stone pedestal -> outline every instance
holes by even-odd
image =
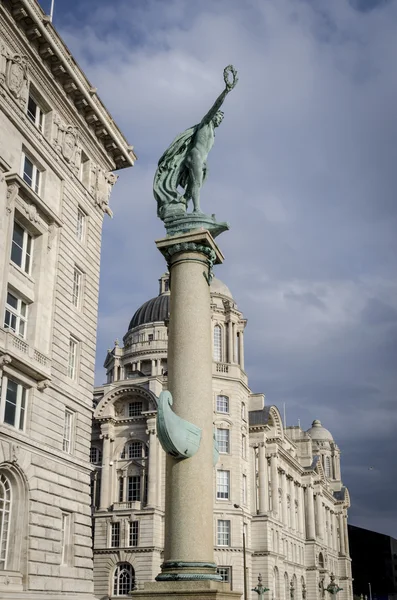
[[[148,600],[156,598],[163,600],[187,599],[202,600],[241,600],[241,592],[231,592],[229,584],[213,581],[186,581],[182,582],[178,581],[160,581],[162,582],[146,583],[143,591],[133,592],[132,597],[136,600]]]

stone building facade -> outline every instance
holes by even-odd
[[[213,352],[213,390],[214,424],[220,455],[214,470],[214,548],[219,572],[235,591],[244,592],[244,545],[246,555],[247,597],[256,598],[256,593],[249,591],[256,585],[259,572],[272,600],[304,599],[319,600],[326,597],[331,574],[342,589],[338,595],[340,600],[352,600],[351,571],[346,523],[349,495],[341,480],[340,451],[331,434],[316,420],[306,432],[299,426],[284,428],[277,406],[266,405],[264,394],[254,394],[250,391],[244,367],[244,332],[246,321],[227,287],[215,278],[211,285]],[[121,346],[118,342],[106,357],[107,384],[96,388],[94,396],[95,409],[91,459],[95,469],[92,481],[92,493],[94,517],[94,571],[95,591],[99,597],[116,597],[124,595],[135,586],[141,590],[144,581],[153,580],[160,571],[164,531],[165,456],[156,435],[156,406],[159,393],[167,387],[167,323],[169,311],[169,283],[167,274],[160,278],[160,294],[142,305],[133,316]]]
[[[3,319],[0,326],[0,595],[2,599],[93,599],[93,587],[89,451],[90,447],[101,237],[104,213],[110,213],[109,195],[116,178],[112,171],[134,165],[134,154],[78,65],[35,0],[2,0],[0,5],[0,303]]]

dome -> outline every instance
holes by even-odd
[[[311,428],[307,430],[307,434],[309,434],[313,440],[318,441],[316,440],[323,441],[333,441],[333,437],[331,433],[327,429],[322,426],[321,421],[317,420],[314,420]]]
[[[217,294],[225,296],[229,298],[233,299],[233,297],[228,287],[220,280],[215,277],[212,280],[210,288],[211,294]]]
[[[131,320],[128,329],[128,331],[141,325],[165,320],[169,318],[170,302],[170,294],[168,290],[162,293],[146,302],[136,311]],[[232,295],[228,287],[220,280],[214,277],[210,287],[211,294],[218,294],[232,299]],[[163,275],[162,280],[166,277],[167,276]]]

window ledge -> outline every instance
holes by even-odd
[[[63,226],[63,223],[55,213],[29,185],[25,182],[21,176],[15,173],[12,173],[4,176],[8,187],[16,185],[18,189],[18,195],[25,197],[35,205],[40,212],[46,216],[50,223],[55,223],[59,226]]]

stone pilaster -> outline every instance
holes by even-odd
[[[314,503],[313,488],[310,483],[306,488],[306,494],[305,492],[306,500],[306,516],[307,514],[306,523],[306,534],[308,539],[315,540],[315,522]]]
[[[268,467],[267,463],[265,443],[263,442],[259,444],[258,459],[259,481],[259,514],[263,514],[267,513],[268,509]]]

